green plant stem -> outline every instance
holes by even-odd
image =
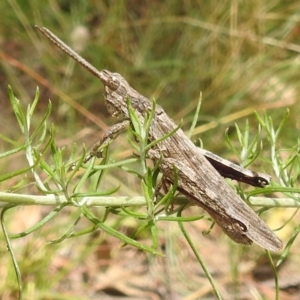
[[[16,205],[11,205],[11,206],[4,208],[1,212],[0,217],[2,230],[7,244],[7,248],[11,256],[17,279],[18,285],[18,289],[19,293],[18,298],[20,300],[22,299],[23,291],[23,286],[21,274],[18,263],[13,250],[10,240],[9,235],[6,229],[6,227],[4,223],[4,215],[7,210],[15,206]]]
[[[279,300],[279,290],[278,275],[275,264],[274,263],[271,255],[269,251],[266,250],[266,253],[268,258],[273,271],[274,278],[275,284],[275,294],[276,292],[275,299],[278,300]]]
[[[53,194],[43,195],[25,195],[21,194],[0,192],[0,208],[11,204],[26,205],[44,205],[48,206],[61,204],[69,201],[62,195],[58,196]],[[146,201],[144,197],[140,196],[133,197],[121,196],[116,197],[110,196],[97,196],[93,197],[82,197],[78,203],[85,203],[87,207],[98,206],[112,206],[116,207],[123,206],[142,206],[146,205]],[[252,206],[269,207],[292,207],[296,208],[300,207],[300,202],[297,201],[291,198],[278,198],[256,197],[250,197],[249,201]],[[186,201],[184,197],[174,197],[175,204],[181,204]]]
[[[185,229],[182,223],[180,222],[178,222],[179,227],[188,243],[194,253],[196,258],[201,266],[205,274],[205,275],[209,281],[215,294],[217,299],[222,299],[222,297],[217,288],[213,279],[213,278],[206,267],[205,263],[204,262],[198,252],[192,240]]]
[[[37,195],[26,195],[0,192],[0,208],[1,206],[1,202],[4,202],[2,206],[14,204],[25,205],[58,205],[64,203],[69,202],[64,195],[59,195],[61,196],[51,194],[39,196]],[[87,206],[142,206],[146,204],[145,198],[137,196],[138,197],[110,197],[103,196],[99,197],[82,197],[78,202],[78,207],[83,203]],[[72,205],[72,203],[69,204]]]

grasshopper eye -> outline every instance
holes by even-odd
[[[118,89],[120,85],[120,82],[118,78],[114,76],[113,75],[109,81],[108,79],[107,86],[113,91],[114,91]]]

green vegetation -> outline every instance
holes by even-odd
[[[198,143],[199,137],[206,149],[246,166],[251,162],[251,169],[272,174],[272,185],[264,189],[255,189],[231,182],[244,199],[251,201],[259,193],[278,200],[277,206],[284,206],[283,196],[297,206],[299,166],[299,106],[297,102],[299,91],[299,63],[298,28],[300,4],[272,0],[268,2],[210,1],[99,1],[92,4],[85,1],[29,1],[4,0],[0,4],[2,24],[0,28],[1,57],[0,168],[0,191],[41,197],[42,202],[56,193],[58,202],[56,206],[18,206],[2,212],[3,228],[7,230],[15,260],[13,265],[4,235],[0,235],[1,266],[0,293],[3,299],[16,299],[20,285],[16,277],[15,268],[19,269],[22,278],[24,299],[90,299],[96,295],[112,297],[118,293],[128,296],[150,297],[142,284],[140,293],[124,288],[133,285],[129,278],[135,279],[135,285],[142,278],[152,283],[146,287],[154,291],[152,274],[125,264],[133,261],[140,267],[145,263],[138,255],[144,258],[149,268],[154,268],[161,298],[186,297],[190,299],[214,299],[215,295],[239,299],[255,285],[253,280],[245,281],[244,276],[252,275],[257,281],[256,272],[262,258],[269,259],[270,279],[279,277],[277,284],[266,294],[265,290],[255,290],[255,296],[248,294],[249,299],[278,298],[280,293],[287,294],[281,287],[280,267],[285,260],[299,266],[299,261],[295,258],[298,232],[298,208],[279,208],[267,210],[267,204],[262,201],[261,216],[274,229],[279,228],[278,234],[283,240],[286,247],[278,257],[267,254],[257,247],[244,247],[234,244],[216,228],[210,230],[211,223],[207,220],[180,223],[180,229],[174,221],[188,221],[203,218],[203,211],[193,206],[185,210],[175,209],[175,217],[167,214],[176,187],[170,187],[169,192],[157,206],[152,203],[153,192],[158,174],[157,167],[147,165],[143,154],[139,160],[132,152],[144,154],[147,129],[135,124],[135,129],[141,133],[133,139],[130,133],[121,136],[106,149],[102,160],[95,160],[84,168],[80,166],[86,152],[114,121],[108,114],[103,98],[102,84],[88,72],[60,52],[34,29],[34,24],[47,27],[99,69],[106,69],[122,74],[135,89],[150,99],[155,99],[178,125],[183,118],[182,128],[187,131],[192,125],[200,91],[202,95],[202,105],[192,139]],[[139,200],[143,197],[145,206],[133,207],[108,206],[97,208],[77,202],[92,196],[97,201],[109,196],[116,201],[122,196]],[[151,252],[167,255],[163,260],[159,255],[149,258],[145,252],[140,253],[135,247]],[[20,103],[10,91],[10,100],[7,90],[9,84]],[[181,231],[186,237],[193,245],[187,245]],[[197,260],[191,252],[198,249]],[[37,85],[41,96],[35,95]],[[121,249],[122,243],[131,244]],[[116,285],[121,281],[125,286]]]

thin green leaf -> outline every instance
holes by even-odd
[[[56,183],[56,185],[60,187],[59,189],[61,192],[61,188],[59,183],[59,179],[58,175],[55,170],[54,170],[43,160],[40,161],[40,166],[43,170],[43,171],[49,175],[52,180]],[[46,192],[48,191],[44,190],[42,186],[38,186],[40,187],[42,191]]]
[[[277,267],[279,267],[287,258],[291,248],[294,243],[300,232],[300,227],[298,224],[297,228],[295,228],[293,233],[292,235],[289,239],[284,249],[284,250],[280,256],[276,264]]]
[[[229,135],[229,131],[227,128],[225,131],[225,136],[226,142],[233,153],[237,156],[240,161],[241,159],[240,153],[236,150],[231,141]]]
[[[34,130],[30,137],[31,142],[37,134],[41,131],[43,132],[40,135],[39,142],[38,140],[37,146],[39,146],[44,140],[46,136],[47,130],[47,124],[46,122],[48,118],[51,113],[52,108],[52,104],[50,100],[49,103],[47,107],[46,113],[45,113],[36,129]]]
[[[15,239],[23,237],[28,235],[37,230],[43,226],[48,222],[54,218],[58,212],[60,212],[65,206],[69,204],[69,203],[66,202],[59,205],[45,217],[40,221],[33,226],[23,232],[15,234],[11,234],[9,237],[13,239]]]
[[[217,288],[212,276],[206,266],[204,262],[198,252],[192,240],[185,229],[182,223],[180,222],[178,222],[179,227],[184,236],[192,250],[197,260],[201,266],[204,272],[206,277],[209,281],[216,296],[216,298],[221,300],[222,298],[221,294],[220,293]],[[179,211],[178,214],[179,217],[181,217],[181,211]]]
[[[158,241],[158,230],[154,222],[151,222],[150,231],[151,229],[152,243],[152,248],[156,250],[157,249],[159,244]]]
[[[32,170],[39,162],[39,160],[36,160],[35,164],[26,168],[20,169],[16,171],[11,172],[7,174],[0,176],[0,182],[5,181],[14,177],[18,176],[27,172],[30,170]]]
[[[24,133],[27,125],[26,122],[26,118],[24,113],[21,107],[18,99],[16,98],[15,97],[12,90],[10,86],[9,85],[8,90],[9,98],[14,112],[20,128],[22,133]]]
[[[162,141],[170,137],[177,131],[181,128],[182,124],[182,120],[179,125],[174,129],[160,138],[148,144],[145,149],[146,151],[148,150]]]
[[[118,239],[124,243],[145,251],[149,252],[155,255],[163,256],[161,253],[148,246],[134,240],[114,229],[106,225],[94,216],[86,206],[82,206],[82,211],[83,213],[86,217],[88,219],[94,224],[108,234]]]
[[[6,228],[4,220],[4,216],[5,212],[15,206],[17,205],[12,205],[12,206],[4,208],[2,210],[0,215],[1,225],[4,237],[7,245],[8,251],[10,253],[12,260],[15,272],[17,278],[18,286],[18,293],[19,291],[18,299],[22,299],[23,292],[22,283],[22,278],[21,274],[16,257],[15,256],[13,248],[7,231]]]
[[[135,163],[139,161],[139,159],[137,158],[131,158],[129,159],[124,160],[117,162],[111,163],[104,165],[97,165],[92,168],[95,170],[101,170],[113,168],[119,167],[124,165],[127,164]]]
[[[156,217],[156,221],[167,221],[184,222],[191,222],[199,220],[204,218],[204,215],[200,216],[186,217],[165,216],[158,216]]]
[[[30,104],[30,109],[29,113],[30,117],[32,117],[37,104],[39,100],[40,92],[39,93],[39,89],[37,86],[36,90],[35,97],[31,105]]]
[[[150,113],[148,112],[147,111],[147,116],[145,120],[145,124],[144,127],[145,131],[147,134],[145,137],[146,141],[148,140],[148,133],[149,133],[152,122],[155,116],[156,108],[156,102],[154,99],[152,102],[152,105]]]
[[[148,212],[149,216],[153,217],[153,198],[151,198],[151,196],[152,192],[151,191],[149,196],[149,188],[147,184],[143,181],[142,182],[142,186],[143,192],[147,205]]]
[[[130,236],[130,238],[134,240],[139,234],[147,229],[151,226],[151,222],[147,222],[143,224],[136,229]],[[121,246],[124,247],[128,244],[126,243],[125,243]]]
[[[65,233],[66,234],[63,234],[60,238],[54,239],[46,243],[49,244],[56,244],[61,242],[68,238],[73,234],[76,227],[80,220],[81,220],[82,214],[80,214],[80,215]]]
[[[86,152],[84,147],[82,153],[82,154],[78,161],[75,164],[74,161],[74,157],[76,150],[76,144],[73,144],[71,156],[70,156],[66,165],[69,171],[69,173],[66,184],[66,189],[72,182],[72,181],[80,168],[81,168],[83,162],[86,155]]]
[[[98,227],[94,225],[92,226],[91,226],[87,228],[80,230],[76,231],[78,232],[73,232],[69,234],[68,239],[71,238],[72,238],[76,237],[81,236],[92,233],[93,232],[96,230],[98,230]]]
[[[25,149],[26,149],[27,145],[23,145],[19,147],[2,153],[0,153],[0,159],[11,155],[19,152]]]
[[[192,135],[197,123],[199,115],[202,102],[202,92],[200,92],[198,103],[196,109],[196,111],[193,118],[193,121],[190,128],[188,135],[188,136],[190,139]]]
[[[48,133],[49,138],[48,139],[46,143],[41,151],[41,154],[44,154],[48,149],[54,141],[55,135],[54,125],[52,124]]]
[[[114,188],[113,188],[109,190],[93,192],[89,192],[83,193],[77,192],[71,195],[70,198],[75,198],[92,197],[98,197],[111,195],[117,192],[120,188],[119,186]]]
[[[266,249],[266,253],[273,271],[275,286],[275,299],[278,300],[279,300],[279,288],[278,277],[276,267],[274,263],[271,255],[269,251],[267,250]]]
[[[126,97],[127,106],[131,123],[137,136],[141,136],[141,130],[140,121],[132,106],[130,97]]]
[[[239,127],[236,123],[235,126],[235,127],[238,139],[240,144],[242,145],[244,144],[243,137],[243,136]]]
[[[122,212],[123,210],[126,214],[126,215],[139,219],[147,219],[149,217],[148,214],[136,212],[134,211],[132,211],[123,206],[121,206]]]
[[[19,146],[20,143],[13,140],[8,137],[5,136],[0,133],[0,139],[1,139],[15,146]]]
[[[280,123],[276,131],[276,141],[281,132],[284,127],[285,124],[289,116],[289,110],[288,108],[284,117]]]
[[[74,190],[74,194],[79,193],[79,192],[86,181],[88,177],[89,179],[90,174],[94,167],[95,159],[97,158],[93,157],[88,165],[88,166],[80,180],[77,184]]]

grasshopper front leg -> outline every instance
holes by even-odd
[[[123,120],[115,124],[109,128],[109,129],[99,141],[93,146],[92,150],[89,154],[89,155],[85,157],[84,162],[85,163],[86,163],[92,158],[96,156],[97,158],[101,157],[103,148],[105,147],[115,139],[122,132],[129,127],[131,121],[127,120]]]

